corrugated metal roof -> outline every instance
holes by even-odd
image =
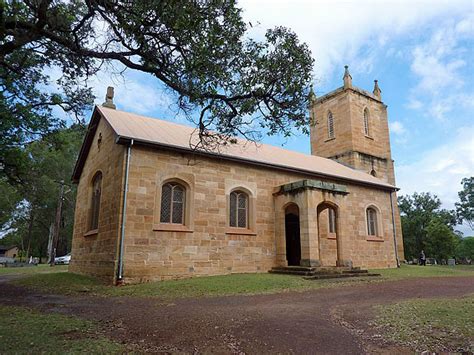
[[[219,151],[209,152],[205,150],[201,153],[217,154],[223,158],[227,157],[247,161],[251,163],[257,163],[309,173],[344,179],[382,187],[395,189],[394,186],[370,175],[353,169],[326,158],[296,152],[265,144],[257,144],[238,138],[237,143],[219,147]],[[191,127],[118,110],[97,106],[96,108],[112,127],[116,134],[123,138],[128,138],[147,143],[182,149],[191,150],[190,139],[197,139],[195,129]]]

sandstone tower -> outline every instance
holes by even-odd
[[[310,114],[312,119],[311,132],[311,154],[332,159],[358,170],[363,171],[395,185],[393,162],[391,156],[389,132],[387,114],[387,106],[381,101],[381,91],[376,80],[372,94],[352,85],[352,78],[346,65],[343,80],[343,86],[317,99],[311,90],[310,97]]]
[[[342,86],[318,98],[311,89],[309,106],[311,121],[310,133],[311,137],[311,154],[331,159],[350,167],[370,174],[395,186],[394,164],[391,156],[391,152],[387,111],[387,106],[382,102],[381,93],[377,80],[374,81],[374,88],[372,94],[352,85],[352,78],[346,65]],[[393,207],[393,217],[396,227],[396,232],[398,243],[397,247],[399,260],[404,260],[400,214],[397,203],[397,195],[394,191],[391,196]]]

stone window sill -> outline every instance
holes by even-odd
[[[367,236],[366,240],[368,241],[379,242],[384,242],[384,239],[381,237],[371,236]]]
[[[87,231],[89,232],[84,233],[84,237],[90,236],[94,236],[98,234],[98,229],[94,229],[92,230]]]
[[[326,142],[330,141],[335,140],[336,137],[334,136],[335,137],[331,137],[324,140],[324,142]]]
[[[225,231],[226,234],[237,235],[257,235],[257,233],[249,229],[244,228],[228,227]]]
[[[369,139],[374,140],[374,138],[373,137],[369,135],[365,135],[365,137]]]
[[[178,224],[165,224],[161,223],[163,224],[154,224],[153,226],[153,230],[156,231],[162,231],[179,232],[183,232],[190,233],[194,232],[193,230],[188,227],[184,225]]]
[[[327,237],[327,239],[336,240],[337,238],[337,237],[336,233],[329,233]]]

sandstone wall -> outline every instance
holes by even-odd
[[[117,244],[120,228],[123,174],[125,150],[124,146],[115,144],[115,134],[106,121],[101,118],[77,188],[77,192],[71,262],[69,268],[70,272],[93,275],[113,283],[117,256]],[[89,231],[91,212],[92,180],[97,171],[102,171],[102,187],[99,218],[99,227],[97,231]],[[99,148],[99,136],[101,139]]]
[[[131,159],[125,244],[124,274],[126,282],[133,282],[200,275],[209,275],[242,272],[267,272],[272,266],[281,265],[285,263],[284,236],[284,205],[294,200],[300,208],[302,259],[319,259],[319,247],[330,252],[331,256],[321,258],[324,263],[333,263],[335,240],[324,236],[318,237],[317,206],[324,201],[330,201],[338,206],[337,228],[341,255],[344,260],[351,260],[354,266],[369,267],[394,267],[395,263],[389,192],[366,187],[347,185],[349,194],[342,196],[314,190],[302,192],[297,196],[287,195],[274,196],[275,187],[286,183],[314,177],[232,162],[149,148],[134,146]],[[181,181],[187,188],[188,211],[185,226],[159,224],[161,185],[170,179]],[[250,209],[252,213],[249,230],[242,230],[228,227],[228,197],[233,188],[242,188],[251,194]],[[367,236],[365,209],[372,204],[380,211],[380,235],[376,238]]]

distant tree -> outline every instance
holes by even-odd
[[[21,245],[21,240],[18,235],[17,235],[13,233],[0,238],[0,245],[3,246],[15,246],[20,247]]]
[[[399,196],[398,203],[401,215],[405,257],[409,259],[417,258],[421,250],[426,249],[428,236],[427,229],[431,221],[435,218],[440,221],[453,233],[456,223],[456,219],[454,211],[441,209],[441,201],[437,196],[429,193],[415,193],[410,196]]]
[[[12,214],[20,200],[20,196],[14,186],[11,186],[8,182],[6,178],[0,178],[0,233],[6,228],[8,228],[8,223]]]
[[[461,258],[465,258],[469,259],[474,260],[474,237],[470,236],[472,237],[466,237],[461,239],[456,248],[456,252],[455,253],[456,257]]]
[[[426,232],[425,251],[427,256],[436,258],[438,260],[451,258],[453,257],[457,242],[457,239],[454,233],[446,224],[441,218],[433,218],[429,223],[426,228]]]
[[[28,144],[25,150],[29,174],[25,176],[21,185],[17,185],[17,194],[22,198],[9,217],[9,230],[7,237],[16,238],[20,243],[21,249],[25,251],[25,255],[46,256],[50,224],[54,221],[61,181],[67,185],[64,201],[58,250],[58,254],[66,253],[70,248],[74,213],[75,195],[76,191],[75,186],[70,184],[70,178],[85,131],[85,126],[75,125],[68,128],[57,130],[48,134],[40,140]]]
[[[462,179],[461,183],[463,188],[458,194],[460,201],[455,203],[456,209],[456,213],[459,223],[465,222],[474,231],[474,177]]]
[[[136,70],[152,75],[176,95],[177,107],[195,120],[200,144],[208,145],[232,142],[232,136],[239,135],[252,139],[258,138],[258,130],[262,129],[268,133],[290,135],[294,126],[308,133],[307,96],[312,73],[313,60],[306,44],[300,43],[296,35],[286,28],[278,27],[267,31],[264,40],[257,41],[250,38],[246,30],[253,25],[244,22],[235,0],[196,1],[152,0],[118,1],[76,0],[27,0],[23,1],[0,1],[0,113],[2,120],[0,127],[0,172],[14,182],[20,182],[27,171],[22,146],[59,127],[64,122],[52,114],[53,108],[60,108],[79,117],[93,100],[90,89],[83,84],[103,67]],[[58,79],[53,79],[51,73],[58,73]]]

